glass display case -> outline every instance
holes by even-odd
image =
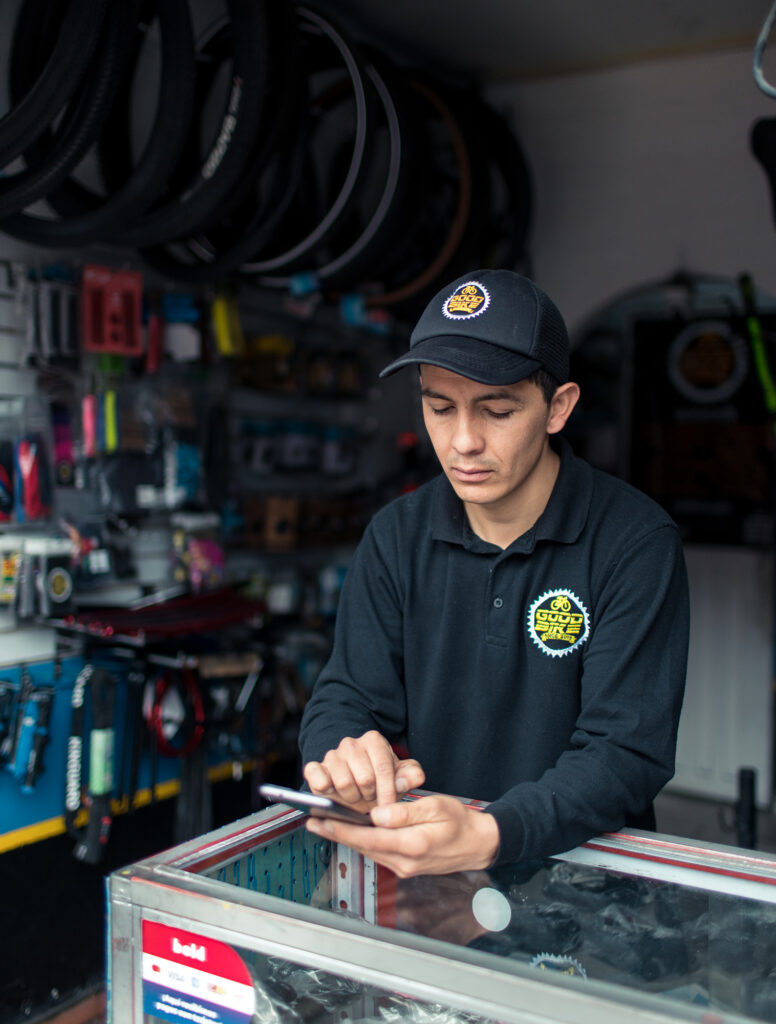
[[[362,1024],[479,1024],[483,1022],[696,1022],[776,1021],[776,856],[635,831],[604,835],[556,858],[477,871],[402,880],[347,848],[335,846],[305,830],[304,813],[277,805],[114,873],[107,879],[108,1019],[113,1024],[154,1024],[158,1020],[204,1024],[239,1024],[353,1021]]]

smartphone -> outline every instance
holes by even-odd
[[[353,824],[372,826],[370,815],[355,810],[339,803],[328,797],[272,784],[261,784],[258,791],[266,800],[283,803],[304,811],[313,816],[336,819]]]

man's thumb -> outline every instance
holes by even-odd
[[[380,805],[373,808],[370,812],[373,824],[379,827],[390,828],[399,828],[408,824],[409,816],[410,804],[399,802],[394,804]]]

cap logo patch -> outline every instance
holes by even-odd
[[[459,320],[472,318],[478,316],[487,309],[490,303],[490,295],[486,288],[476,281],[469,281],[459,286],[453,294],[446,299],[442,306],[443,315],[449,319]]]
[[[546,654],[552,657],[563,657],[584,643],[588,636],[590,627],[588,611],[578,597],[571,590],[559,589],[544,593],[535,600],[530,607],[527,624],[529,634],[536,645]]]

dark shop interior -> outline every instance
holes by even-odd
[[[776,612],[776,3],[771,0],[487,0],[474,6],[457,0],[0,0],[0,1024],[327,1024],[540,1024],[776,1022],[776,861],[774,663]],[[673,621],[658,564],[629,541],[639,525],[611,499],[609,532],[590,556],[610,583],[586,597],[572,544],[565,563],[542,509],[503,545],[481,531],[484,483],[440,455],[457,394],[490,387],[484,402],[536,391],[530,371],[496,381],[420,356],[400,373],[380,374],[418,342],[421,318],[434,316],[491,353],[501,344],[484,333],[501,300],[492,280],[539,289],[560,311],[568,336],[568,372],[552,385],[579,398],[540,458],[566,481],[570,459],[671,527],[687,588]],[[562,759],[580,754],[573,814],[551,767],[510,781],[510,793],[448,790],[431,770],[389,800],[410,816],[442,793],[471,820],[497,828],[496,856],[406,872],[344,840],[358,832],[377,845],[388,828],[347,831],[259,787],[303,788],[304,740],[323,713],[309,703],[342,668],[372,681],[356,694],[396,765],[418,758],[420,732],[453,744],[447,723],[469,716],[470,749],[456,749],[455,762],[499,762],[499,745],[550,745],[577,700]],[[664,662],[682,683],[666,771],[649,795],[655,822],[599,812],[600,791],[625,802],[633,778],[580,748],[609,738],[656,779]],[[551,545],[557,569],[510,604],[511,592],[494,590],[487,611],[509,623],[477,661],[478,594],[459,555],[528,574]],[[461,541],[426,530],[451,551],[445,580],[395,509],[417,509],[448,475]],[[534,788],[536,821],[590,817],[590,829],[544,850],[518,801]],[[620,696],[593,728],[589,708],[601,663],[623,665]],[[507,710],[485,696],[492,677],[521,663],[547,674],[543,693],[514,671]],[[558,531],[593,529],[584,488],[570,485]],[[451,667],[436,706],[416,697],[410,675]],[[381,696],[407,668],[403,711],[391,736]],[[508,734],[511,713],[543,705],[532,736]],[[499,348],[542,368],[544,356],[513,339]],[[447,643],[456,621],[461,660],[419,652]],[[631,657],[644,671],[637,700],[626,682]],[[516,861],[503,853],[518,828],[527,854]],[[352,656],[361,615],[377,629]],[[496,412],[480,431],[506,437]]]

